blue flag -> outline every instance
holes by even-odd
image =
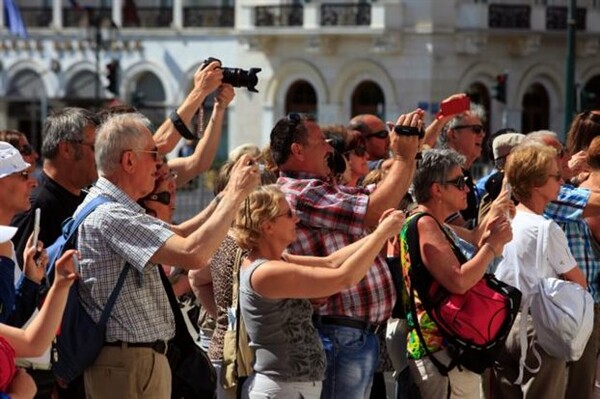
[[[24,38],[28,38],[27,30],[22,18],[18,7],[14,4],[13,0],[4,0],[5,19],[9,32],[14,35]]]

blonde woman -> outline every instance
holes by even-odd
[[[240,299],[241,309],[255,356],[254,373],[246,383],[244,394],[253,399],[270,397],[285,398],[319,398],[321,393],[321,382],[324,378],[326,360],[321,341],[311,320],[313,311],[309,299],[329,296],[355,284],[362,279],[388,238],[398,233],[405,218],[402,212],[390,210],[373,233],[360,240],[325,257],[296,256],[284,253],[285,248],[296,239],[296,226],[298,220],[278,186],[271,185],[260,188],[253,192],[239,211],[236,220],[236,239],[239,246],[249,251],[249,255],[242,265],[240,279]]]

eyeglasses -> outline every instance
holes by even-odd
[[[150,195],[146,198],[146,200],[151,201],[155,201],[161,203],[165,205],[169,205],[171,202],[171,193],[166,191],[163,192],[155,193],[154,193]]]
[[[30,144],[26,144],[19,148],[19,151],[22,156],[28,156],[32,155],[34,151]]]
[[[466,186],[466,181],[467,177],[462,175],[453,180],[448,180],[443,182],[442,184],[455,186],[458,190],[463,191]]]
[[[367,139],[373,137],[375,137],[381,139],[385,139],[389,137],[389,132],[386,130],[380,130],[380,131],[368,134],[366,137]]]
[[[158,149],[152,150],[144,150],[126,149],[128,150],[124,150],[124,152],[130,151],[138,153],[145,153],[152,154],[155,161],[158,162],[162,162],[162,157]]]
[[[293,218],[294,214],[291,208],[290,208],[287,210],[288,211],[281,214],[276,215],[273,219],[278,218],[283,216],[287,216],[287,218]]]
[[[550,177],[554,178],[556,182],[561,182],[563,178],[560,172],[555,174],[548,174],[548,177]]]
[[[22,177],[20,178],[24,181],[27,181],[29,178],[30,174],[27,170],[23,170],[25,171],[17,172],[10,175],[12,175]]]
[[[453,127],[454,130],[469,129],[473,131],[473,133],[478,134],[480,134],[483,130],[484,132],[484,127],[481,125],[458,125]]]

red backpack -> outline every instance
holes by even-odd
[[[409,284],[407,288],[410,298],[410,310],[417,335],[430,359],[443,376],[456,366],[462,366],[479,374],[492,365],[513,324],[520,305],[521,291],[498,280],[491,274],[486,274],[466,294],[452,294],[434,279],[424,265],[421,257],[417,224],[418,220],[424,216],[434,217],[425,213],[419,213],[410,218],[403,227],[401,234],[401,256],[404,271],[408,265]],[[449,366],[443,365],[427,348],[416,315],[415,290],[430,318],[436,323],[439,331],[447,342],[447,349],[453,360]],[[462,265],[467,260],[443,227],[438,223],[451,245],[455,255]]]

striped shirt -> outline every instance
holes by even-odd
[[[158,340],[168,340],[174,336],[174,319],[170,305],[156,265],[148,261],[173,233],[166,224],[145,214],[144,209],[125,193],[105,178],[100,178],[75,214],[90,201],[99,195],[104,195],[112,200],[101,205],[84,220],[78,231],[77,248],[81,254],[80,285],[80,296],[85,309],[96,322],[99,318],[123,268],[128,261],[131,267],[107,323],[106,341],[120,340],[131,343],[140,342],[152,342]]]
[[[300,220],[297,226],[297,239],[288,249],[291,253],[303,255],[326,256],[358,240],[368,234],[364,222],[370,193],[374,186],[368,188],[337,186],[307,174],[286,172],[281,174],[278,181],[290,205]],[[316,310],[319,315],[345,316],[376,324],[384,323],[390,316],[396,297],[391,275],[383,257],[379,255],[363,279],[356,285],[331,296]]]

